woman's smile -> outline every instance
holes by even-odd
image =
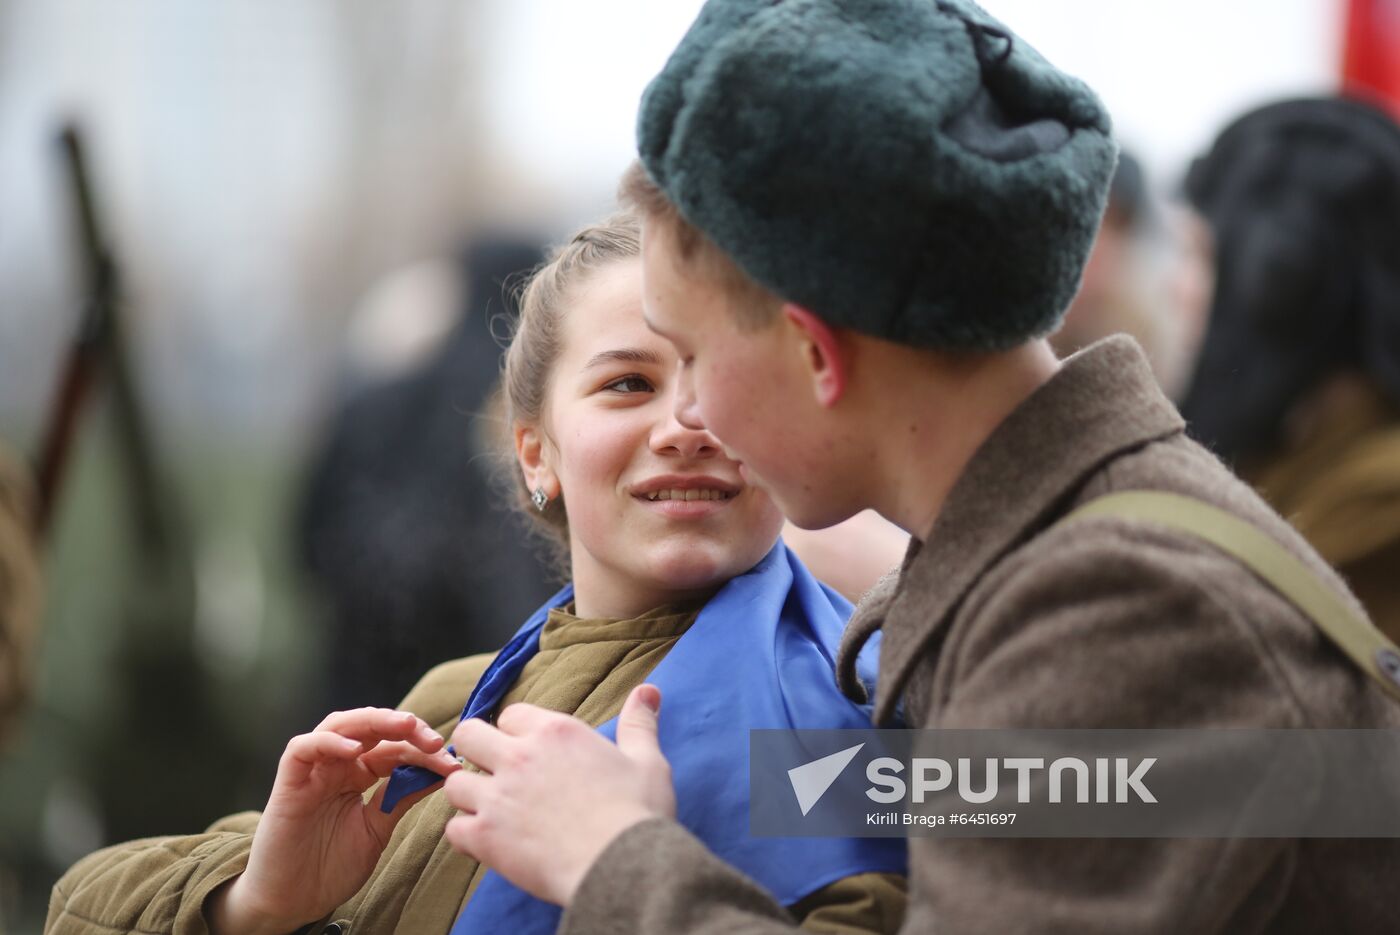
[[[679,519],[694,519],[710,516],[727,508],[742,492],[741,485],[709,476],[662,475],[632,486],[629,491],[631,497],[648,509],[665,517]]]
[[[648,329],[641,311],[641,261],[633,257],[598,268],[572,286],[568,314],[559,320],[559,355],[539,425],[521,427],[523,438],[534,439],[522,460],[529,489],[543,484],[546,496],[558,496],[566,508],[572,572],[580,612],[616,617],[708,593],[729,579],[752,568],[774,546],[783,518],[764,492],[743,482],[737,464],[723,455],[719,442],[705,430],[682,423],[675,414],[681,362],[672,344]]]

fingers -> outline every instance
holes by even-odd
[[[594,731],[578,718],[524,703],[517,703],[505,708],[497,718],[494,727],[479,719],[469,719],[461,722],[452,734],[452,744],[459,755],[488,773],[500,773],[504,765],[521,766],[529,746],[522,741],[528,737],[542,737],[560,741],[567,737],[580,734],[591,735]]]
[[[485,863],[484,842],[486,821],[479,816],[472,814],[461,814],[449,820],[444,830],[444,836],[456,851]]]
[[[509,755],[514,739],[479,718],[469,718],[459,723],[452,735],[452,744],[458,755],[488,772],[496,772]],[[507,712],[519,706],[512,706]]]
[[[381,743],[360,756],[360,761],[376,777],[381,778],[388,775],[399,765],[409,765],[423,767],[443,777],[461,769],[461,765],[454,756],[444,749],[430,754],[405,741],[394,741]]]
[[[496,719],[496,725],[503,732],[512,736],[520,736],[531,732],[545,724],[569,716],[525,703],[517,703],[506,707]]]
[[[315,730],[292,739],[285,750],[280,770],[284,778],[296,783],[304,782],[318,764],[337,762],[346,763],[382,746],[395,745],[361,763],[375,776],[384,775],[400,762],[423,766],[444,775],[457,765],[450,755],[433,756],[442,752],[444,740],[424,722],[411,713],[378,708],[363,708],[333,713],[326,717]]]
[[[643,684],[631,691],[618,717],[616,736],[618,747],[631,758],[661,756],[657,735],[659,710],[661,701],[660,690],[653,685]]]
[[[307,769],[324,760],[351,760],[363,753],[365,746],[360,741],[327,731],[317,731],[295,737],[289,743],[284,753],[283,760],[284,764],[293,765]]]
[[[599,853],[624,829],[652,815],[674,814],[675,807],[668,767],[656,744],[656,690],[651,687],[630,698],[625,727],[620,733],[638,752],[627,752],[577,718],[525,705],[512,706],[501,713],[496,729],[482,722],[460,724],[453,737],[454,747],[469,759],[486,767],[490,772],[461,771],[447,778],[443,791],[449,805],[460,812],[445,825],[444,836],[453,849],[480,860],[532,895],[564,906]]]
[[[466,770],[462,770],[448,777],[442,790],[449,804],[459,810],[459,814],[448,822],[444,830],[444,836],[456,850],[479,860],[483,859],[482,837],[485,827],[490,823],[490,819],[477,814],[490,791],[491,775]]]
[[[467,770],[461,770],[448,777],[443,788],[444,794],[450,804],[461,812],[470,814],[478,811],[481,803],[488,792],[491,779],[488,775]]]
[[[316,731],[328,731],[365,742],[368,747],[379,741],[405,741],[426,752],[435,752],[443,746],[443,740],[429,725],[411,713],[380,708],[362,708],[348,711],[335,712],[325,718],[317,727]]]

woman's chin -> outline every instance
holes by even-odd
[[[653,579],[658,587],[668,591],[685,592],[696,592],[716,588],[733,575],[728,575],[713,565],[702,562],[689,561],[676,563],[653,569]]]
[[[690,543],[686,546],[658,551],[650,565],[653,578],[664,589],[678,591],[700,591],[718,588],[730,579],[746,571],[762,557],[763,551],[751,560],[732,549],[720,548],[705,548],[705,544]]]

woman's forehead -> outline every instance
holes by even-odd
[[[633,350],[649,352],[666,364],[675,360],[675,353],[670,343],[650,330],[643,318],[639,262],[631,260],[611,264],[596,271],[580,285],[565,310],[563,356],[577,368],[582,368],[599,355],[616,350]]]

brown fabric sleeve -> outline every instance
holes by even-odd
[[[799,901],[790,912],[779,906],[762,887],[712,854],[700,841],[673,820],[658,818],[639,823],[619,836],[603,853],[581,885],[558,930],[560,935],[618,935],[622,933],[693,933],[697,935],[775,935],[799,930],[844,935],[889,935],[898,931],[904,916],[907,889],[903,876],[877,873],[860,874],[837,881]]]
[[[204,935],[209,931],[203,916],[203,903],[214,890],[244,871],[253,837],[248,833],[217,832],[183,837],[142,839],[97,851],[75,864],[57,883],[52,892],[44,931],[53,935],[100,935],[109,931],[145,935]]]
[[[792,917],[760,886],[712,854],[697,838],[671,819],[655,818],[634,825],[611,842],[586,875],[562,919],[558,935],[621,935],[625,933],[708,935],[770,935],[796,931]]]
[[[234,833],[253,834],[256,829],[261,813],[257,811],[245,811],[226,816],[216,821],[206,829],[206,833],[227,832]]]
[[[93,853],[72,866],[53,888],[45,931],[57,935],[112,932],[155,933],[174,935],[203,935],[209,931],[203,915],[204,903],[215,889],[239,875],[245,867],[260,813],[241,812],[216,821],[206,833],[186,836],[144,839],[116,845]],[[445,663],[426,675],[399,707],[416,712],[430,723],[455,722],[462,700],[491,660],[490,654]]]
[[[825,933],[832,935],[892,935],[899,930],[904,918],[907,900],[907,881],[903,876],[883,873],[864,873],[841,879],[804,898],[789,908],[789,913],[800,921],[799,926],[803,931]]]

